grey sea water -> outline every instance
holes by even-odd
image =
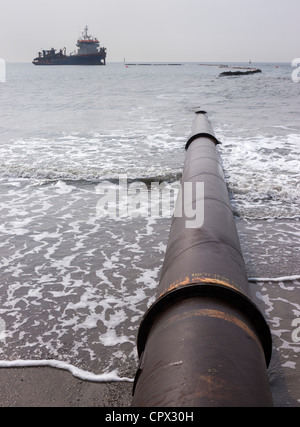
[[[30,64],[7,64],[7,82],[0,85],[0,366],[22,366],[47,363],[74,369],[85,377],[101,380],[133,379],[137,367],[136,336],[140,320],[149,305],[154,301],[171,221],[170,216],[103,217],[97,214],[103,182],[117,185],[120,175],[128,177],[128,183],[141,182],[148,186],[153,182],[163,182],[171,186],[179,180],[185,156],[184,145],[190,133],[194,112],[200,109],[207,111],[218,139],[222,141],[220,150],[254,301],[261,308],[272,331],[273,355],[269,371],[275,406],[300,406],[300,247],[299,243],[300,195],[300,121],[300,84],[292,82],[292,64],[253,64],[263,72],[252,76],[219,78],[219,67],[187,63],[176,66],[129,66],[110,62],[106,67],[35,67]]]

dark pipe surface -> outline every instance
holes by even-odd
[[[201,201],[204,205],[204,223],[196,228],[186,228],[188,219],[183,208],[182,216],[173,218],[156,300],[144,316],[139,329],[137,344],[140,359],[133,390],[133,406],[273,406],[268,379],[267,368],[270,361],[272,344],[269,327],[260,311],[251,301],[248,281],[219,153],[216,146],[218,142],[204,111],[196,113],[192,129],[192,134],[186,145],[187,153],[182,178],[182,192],[178,197],[179,201],[185,197],[185,183],[191,183],[194,191],[197,183],[204,183],[204,197],[193,191],[191,202],[195,209]]]

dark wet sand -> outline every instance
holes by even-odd
[[[124,382],[108,383],[96,383],[84,381],[75,378],[70,372],[48,367],[34,367],[30,368],[0,368],[0,407],[127,407],[131,406],[131,396],[132,384]]]

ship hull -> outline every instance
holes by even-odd
[[[106,63],[104,55],[94,54],[88,55],[77,55],[53,57],[51,58],[47,57],[37,58],[33,60],[33,64],[36,65],[46,66],[47,65],[105,65]]]

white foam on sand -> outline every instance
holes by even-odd
[[[251,282],[278,282],[300,280],[300,275],[294,275],[292,276],[286,276],[274,278],[249,278],[247,279]]]
[[[160,242],[167,239],[167,220],[158,218],[154,221],[148,218],[127,219],[117,222],[109,218],[98,218],[95,213],[99,196],[96,191],[96,185],[77,184],[61,181],[38,186],[22,183],[22,191],[16,190],[15,182],[5,184],[0,205],[3,231],[0,244],[1,252],[0,268],[3,285],[1,289],[0,323],[0,366],[39,366],[49,365],[76,372],[76,376],[102,381],[121,381],[133,375],[137,364],[136,337],[139,323],[154,295],[164,252]],[[63,353],[66,364],[58,363]],[[95,376],[89,372],[102,373]]]
[[[107,382],[133,382],[133,379],[125,377],[119,377],[118,370],[114,370],[110,372],[97,375],[93,373],[78,368],[71,364],[56,360],[22,360],[8,361],[0,360],[0,368],[15,368],[38,367],[50,367],[68,371],[75,377],[85,381],[102,383]]]

